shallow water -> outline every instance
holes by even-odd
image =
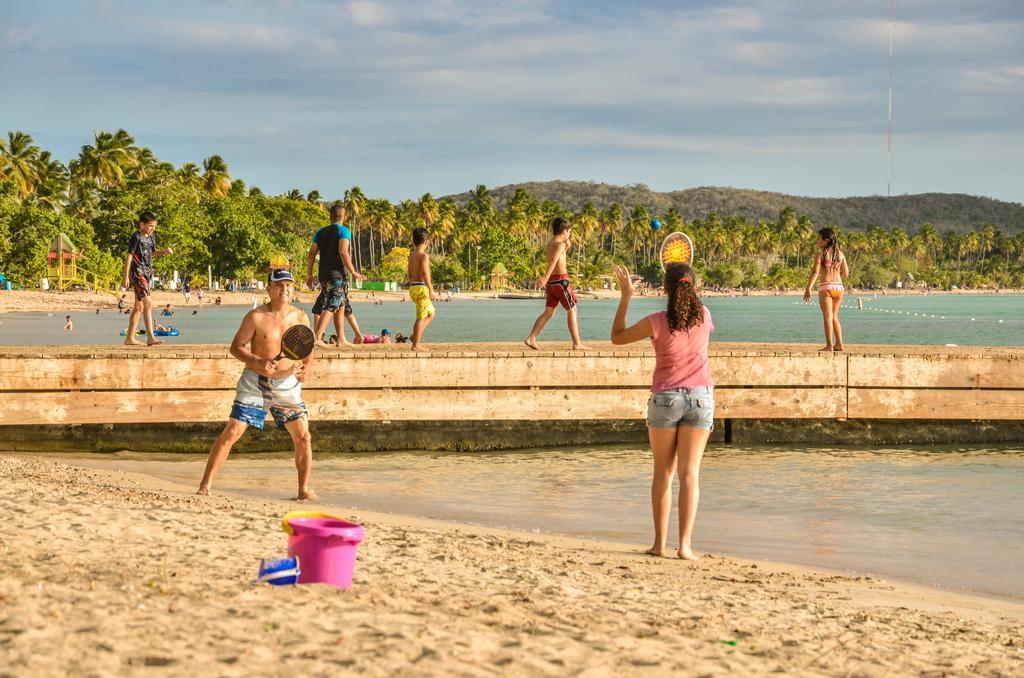
[[[702,498],[693,544],[698,550],[886,576],[998,596],[1024,599],[1024,452],[1017,448],[908,448],[865,451],[839,448],[731,447],[709,448],[702,472]],[[313,483],[326,503],[370,510],[632,543],[646,548],[652,539],[649,493],[650,471],[649,450],[624,446],[481,453],[406,452],[366,454],[317,452]],[[217,479],[217,489],[284,499],[294,493],[294,469],[287,454],[232,456]],[[205,460],[198,455],[122,455],[83,456],[89,465],[143,472],[197,486]]]
[[[956,295],[864,297],[865,310],[857,310],[852,299],[842,315],[847,343],[1018,346],[1024,344],[1024,295]],[[795,343],[822,341],[821,316],[816,304],[803,304],[793,296],[779,297],[729,297],[705,299],[715,319],[714,341],[743,341]],[[438,314],[428,331],[427,342],[522,341],[544,306],[539,300],[484,300],[437,303]],[[117,345],[128,318],[108,310],[98,314],[80,311],[73,312],[74,332],[63,332],[65,310],[56,309],[51,313],[0,313],[0,345],[69,344]],[[158,322],[180,328],[181,337],[164,339],[168,343],[229,343],[248,307],[207,305],[195,316],[192,307],[179,307],[175,318],[155,318]],[[354,306],[363,332],[378,333],[383,328],[410,334],[414,312],[409,302],[389,301],[379,306],[359,302]],[[581,333],[585,340],[607,339],[617,300],[580,299],[579,310]],[[559,311],[540,336],[542,341],[569,341],[564,312]],[[631,305],[630,321],[664,308],[664,298],[636,298]]]

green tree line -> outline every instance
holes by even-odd
[[[317,190],[270,196],[232,176],[225,160],[217,155],[177,167],[156,157],[150,149],[137,146],[128,131],[100,132],[65,165],[37,146],[26,132],[10,132],[0,142],[0,272],[21,285],[31,285],[45,274],[45,254],[56,233],[64,231],[85,254],[85,268],[115,280],[119,276],[126,245],[138,214],[147,209],[158,213],[160,246],[173,246],[175,253],[156,262],[157,273],[206,271],[208,265],[219,279],[245,279],[261,276],[271,256],[283,254],[302,270],[312,233],[328,222],[327,207],[337,201],[348,207],[347,225],[352,229],[354,264],[373,279],[403,280],[412,229],[423,225],[432,232],[434,281],[466,288],[487,288],[493,271],[507,271],[511,284],[528,287],[546,270],[544,250],[551,220],[559,215],[572,220],[574,245],[569,254],[570,272],[579,285],[598,287],[610,277],[614,263],[625,263],[655,285],[661,282],[657,254],[662,236],[677,229],[689,233],[696,243],[695,266],[711,286],[790,289],[804,285],[819,226],[787,205],[772,220],[711,213],[687,221],[675,206],[660,211],[643,204],[585,202],[572,208],[554,200],[534,198],[523,186],[511,191],[501,202],[482,184],[463,196],[436,199],[430,194],[397,202],[366,196],[358,186],[349,187],[334,201],[325,200]],[[879,288],[903,279],[937,287],[1024,287],[1024,232],[1011,237],[987,222],[963,232],[951,230],[941,233],[927,222],[914,229],[876,227],[840,233],[852,268],[852,285]],[[660,230],[650,228],[655,216],[663,224]]]

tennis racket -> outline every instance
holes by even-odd
[[[677,230],[674,234],[669,234],[662,243],[662,253],[660,253],[660,259],[662,259],[662,270],[668,268],[669,264],[678,263],[684,263],[689,266],[693,266],[693,243],[687,235]]]
[[[312,353],[315,341],[313,330],[305,325],[296,325],[287,329],[282,338],[281,350],[275,361],[285,357],[295,361],[302,361]]]
[[[679,232],[674,232],[665,237],[660,250],[660,258],[663,271],[671,264],[678,263],[684,263],[688,265],[692,265],[694,252],[692,240],[685,233]]]

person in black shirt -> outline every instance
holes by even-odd
[[[315,320],[314,332],[317,345],[323,347],[329,346],[322,340],[328,323],[333,316],[339,345],[349,343],[345,340],[342,319],[338,312],[342,308],[344,316],[352,327],[356,338],[361,336],[348,296],[349,288],[346,271],[357,280],[364,280],[365,276],[356,271],[352,263],[350,254],[351,230],[343,224],[345,217],[345,207],[337,203],[330,208],[331,224],[318,230],[313,237],[307,260],[307,286],[313,289],[313,263],[319,253],[318,279],[321,289],[312,310]]]
[[[155,231],[157,224],[157,218],[152,212],[144,211],[139,218],[136,232],[131,236],[124,268],[122,287],[134,290],[136,301],[131,311],[125,345],[142,345],[135,337],[140,314],[142,314],[148,337],[147,345],[152,345],[164,343],[153,334],[154,324],[152,314],[152,302],[150,285],[153,275],[152,257],[173,254],[172,248],[156,249]]]

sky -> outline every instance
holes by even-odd
[[[882,195],[886,194],[889,13],[887,0],[764,0],[760,2],[636,0],[394,0],[0,0],[0,133],[21,129],[66,162],[98,131],[124,128],[159,157],[178,165],[220,154],[234,175],[270,194],[317,189],[328,199],[357,184],[368,195],[396,200],[461,192],[475,186],[558,179],[646,185],[659,192],[699,186],[730,186],[810,196]],[[1024,203],[1024,0],[896,0],[893,194],[959,192]]]

